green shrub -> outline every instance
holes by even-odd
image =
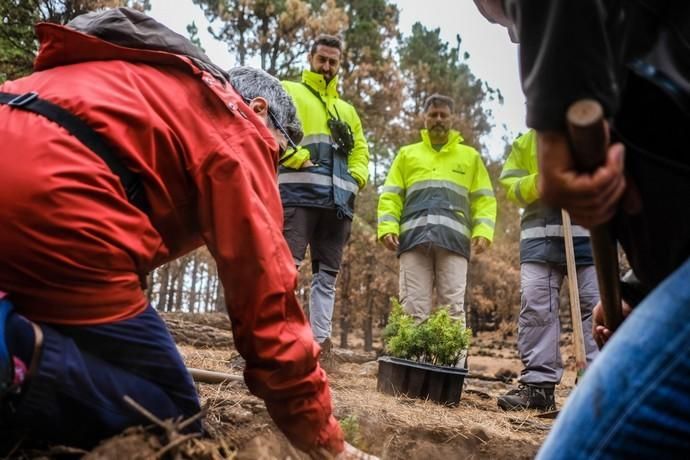
[[[386,327],[383,334],[384,342],[387,351],[391,356],[444,366],[454,366],[458,363],[463,351],[469,347],[471,336],[471,330],[465,327],[464,321],[452,319],[447,308],[439,308],[428,318],[419,324],[415,324],[414,318],[404,313],[402,307],[396,299],[392,299],[393,307]]]

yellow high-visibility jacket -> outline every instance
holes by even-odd
[[[472,147],[462,144],[463,139],[458,131],[451,130],[448,141],[438,152],[431,144],[427,130],[421,130],[422,142],[402,147],[393,162],[382,191],[378,205],[378,238],[388,234],[400,235],[399,254],[421,244],[433,244],[469,258],[471,238],[480,236],[492,241],[494,233],[497,205],[489,175],[479,153]]]
[[[298,116],[302,124],[304,135],[297,153],[285,158],[280,168],[278,178],[283,206],[296,206],[336,208],[352,219],[356,193],[366,184],[368,176],[369,151],[360,120],[354,107],[340,98],[337,91],[338,77],[333,78],[327,85],[323,75],[305,69],[301,82],[282,81],[282,85],[290,95],[297,109]],[[329,118],[323,103],[312,91],[316,92],[327,105],[331,114],[349,125],[354,136],[354,148],[347,157],[335,149],[327,122]],[[310,159],[316,166],[299,169],[306,159]]]
[[[537,149],[536,134],[533,129],[514,140],[511,151],[503,167],[499,180],[502,186],[506,189],[508,198],[524,208],[521,218],[520,263],[530,262],[562,264],[566,264],[561,211],[544,205],[540,200],[537,186],[538,176]],[[572,230],[576,261],[577,265],[588,265],[594,263],[590,244],[589,231],[573,222]]]

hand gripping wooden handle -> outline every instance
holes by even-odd
[[[584,172],[591,172],[606,162],[607,137],[602,108],[598,101],[587,99],[577,101],[570,106],[566,114],[569,136],[576,166],[580,170]],[[608,223],[590,229],[592,246],[595,262],[600,295],[604,313],[604,322],[606,327],[613,331],[619,326],[623,319],[621,307],[617,245]]]

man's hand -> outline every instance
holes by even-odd
[[[383,243],[386,248],[392,251],[396,251],[398,249],[399,245],[399,239],[397,235],[390,233],[385,235],[381,238],[381,242]]]
[[[327,460],[331,459],[336,460],[379,460],[378,457],[366,453],[346,442],[344,443],[345,449],[335,456],[331,455],[329,452],[322,448],[318,448],[310,452],[309,455],[312,460]]]
[[[378,460],[378,457],[368,454],[362,451],[357,448],[346,442],[344,451],[339,454],[335,457],[335,460]]]
[[[309,159],[308,159],[304,161],[300,167],[300,169],[302,169],[315,166],[315,164]]]
[[[488,248],[490,244],[489,240],[483,237],[479,236],[471,239],[471,251],[475,254],[480,254],[484,252]]]
[[[538,132],[538,154],[540,173],[538,186],[542,200],[548,205],[566,209],[577,223],[589,228],[605,223],[614,216],[618,203],[626,189],[626,180],[624,174],[624,148],[622,144],[614,144],[608,148],[605,164],[592,173],[582,173],[576,170],[567,139],[563,133],[549,132]],[[627,210],[631,211],[637,203],[631,203],[626,199]]]
[[[613,332],[604,326],[604,315],[602,303],[598,302],[596,306],[594,307],[592,315],[592,331],[593,337],[600,349],[604,346],[607,341],[611,338]],[[624,320],[629,315],[632,310],[630,306],[624,301],[622,303],[622,312]]]

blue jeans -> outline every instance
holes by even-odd
[[[537,459],[576,459],[689,458],[690,451],[690,260],[687,261],[655,289],[634,311],[607,344],[570,397],[538,455]]]
[[[198,397],[192,380],[165,325],[154,309],[149,306],[144,312],[132,318],[114,323],[92,326],[62,326],[39,323],[44,336],[37,369],[19,399],[5,401],[0,414],[0,441],[6,431],[26,434],[31,438],[76,446],[88,447],[131,426],[151,423],[122,399],[127,395],[161,419],[193,416],[200,410]],[[199,422],[189,429],[197,431],[202,428]]]

